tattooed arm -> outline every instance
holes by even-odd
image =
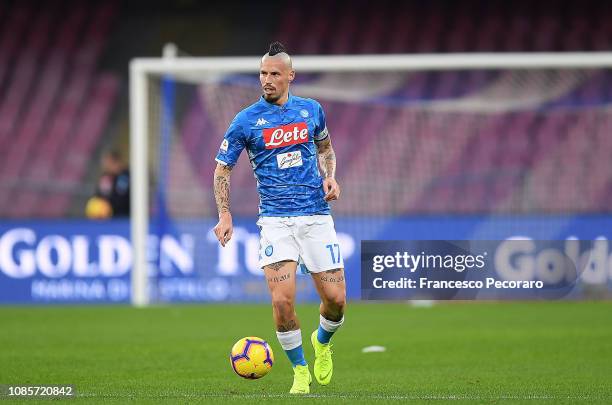
[[[325,193],[325,201],[336,200],[340,197],[340,188],[335,179],[336,165],[336,157],[332,146],[330,137],[328,135],[326,138],[318,142],[316,142],[319,164],[324,177],[323,186]]]
[[[223,247],[231,239],[233,231],[232,218],[230,211],[230,176],[232,167],[218,163],[215,170],[214,177],[214,191],[215,199],[219,215],[219,221],[214,229],[215,235]]]

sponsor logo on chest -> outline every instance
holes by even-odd
[[[276,155],[278,168],[281,169],[286,169],[291,167],[295,167],[302,166],[303,164],[301,153],[300,151],[292,151],[294,152],[289,152],[281,154]]]
[[[308,128],[306,122],[299,122],[273,128],[268,128],[263,130],[263,136],[266,149],[272,149],[296,144],[305,143],[308,141]]]

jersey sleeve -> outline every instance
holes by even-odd
[[[317,127],[314,137],[314,141],[321,141],[325,139],[329,136],[326,124],[325,114],[321,105],[317,102],[315,102],[316,121]]]
[[[225,134],[216,157],[215,160],[219,163],[224,165],[233,166],[237,163],[239,157],[246,144],[246,135],[241,122],[240,115],[237,115],[229,126]]]

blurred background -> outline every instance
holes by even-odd
[[[609,51],[612,44],[612,9],[607,1],[334,1],[205,2],[191,1],[4,1],[0,1],[0,302],[129,302],[132,258],[129,240],[129,61],[136,57],[161,56],[164,44],[175,43],[180,56],[261,56],[273,40],[281,40],[293,55],[396,54],[400,53]],[[359,243],[368,239],[503,239],[520,236],[547,240],[612,238],[612,110],[612,71],[605,67],[592,69],[512,69],[298,74],[292,92],[319,100],[325,109],[338,161],[338,180],[343,189],[342,199],[332,206],[349,277],[349,297],[359,299]],[[266,301],[267,292],[257,266],[258,233],[255,224],[258,200],[251,168],[244,153],[232,176],[232,207],[236,229],[233,244],[222,251],[209,233],[217,218],[211,183],[217,149],[227,125],[238,111],[256,100],[260,93],[257,75],[208,75],[194,74],[153,78],[148,82],[151,193],[149,255],[153,301]],[[605,295],[610,278],[607,243],[605,254],[594,266]],[[317,298],[305,277],[298,286],[303,300]],[[577,288],[574,294],[584,296],[584,289]]]

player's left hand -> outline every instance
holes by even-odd
[[[338,184],[335,179],[331,177],[326,177],[323,182],[323,189],[325,193],[324,201],[328,201],[337,200],[340,195],[340,188]]]

